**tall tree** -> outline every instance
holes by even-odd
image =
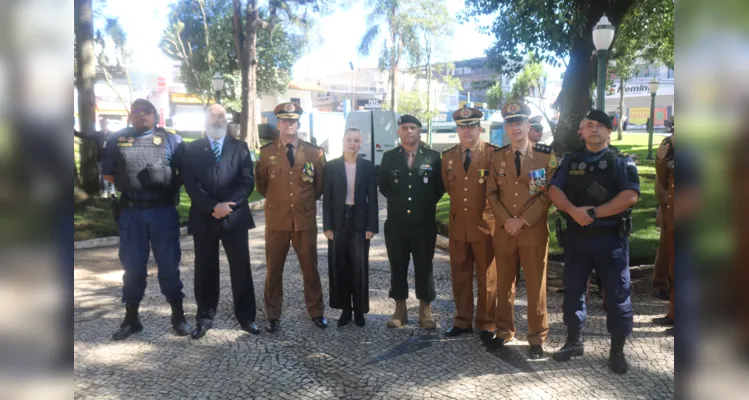
[[[547,73],[545,71],[542,64],[530,57],[525,63],[520,73],[516,76],[511,90],[510,97],[511,97],[532,105],[539,109],[543,116],[547,120],[553,135],[555,131],[555,126],[546,112],[546,100],[545,98]]]
[[[399,72],[399,63],[412,52],[419,52],[419,36],[415,26],[408,13],[404,11],[401,0],[367,0],[367,5],[371,9],[367,19],[367,30],[361,40],[358,51],[361,55],[368,56],[382,33],[381,29],[384,25],[387,29],[387,37],[383,43],[379,58],[379,67],[382,71],[387,70],[389,74],[390,98],[390,109],[398,112],[398,101],[397,97]]]
[[[467,8],[466,17],[488,14],[499,16],[487,30],[495,35],[495,42],[487,52],[490,66],[505,73],[517,73],[522,67],[522,60],[529,55],[540,61],[556,66],[564,64],[566,69],[560,94],[555,103],[561,112],[555,135],[555,146],[558,150],[567,151],[577,146],[579,142],[576,133],[579,121],[590,108],[590,88],[595,76],[595,62],[592,29],[604,14],[618,30],[623,20],[634,9],[651,10],[640,15],[641,19],[633,30],[646,38],[648,48],[661,48],[660,56],[673,51],[672,41],[664,40],[663,35],[673,37],[673,0],[602,0],[598,1],[580,0],[528,0],[520,2],[511,0],[465,0]]]
[[[95,69],[93,15],[92,0],[75,0],[74,7],[75,53],[75,82],[78,93],[78,106],[79,128],[83,131],[92,133],[95,129],[96,108],[94,87],[96,71]],[[99,172],[95,157],[97,149],[93,141],[84,140],[80,147],[80,177],[82,189],[89,195],[96,195],[100,194],[99,177]]]
[[[412,16],[412,22],[419,37],[418,48],[411,50],[411,65],[421,69],[422,63],[424,66],[427,84],[427,98],[426,107],[428,111],[427,120],[427,143],[431,145],[431,125],[433,116],[431,99],[432,93],[433,63],[443,61],[441,54],[449,54],[446,44],[454,33],[454,20],[449,13],[444,0],[410,0],[406,5],[407,14]]]
[[[104,32],[98,31],[96,33],[95,41],[99,48],[96,57],[97,62],[105,78],[106,84],[115,94],[128,112],[129,118],[129,107],[133,100],[132,95],[133,90],[129,73],[129,64],[131,60],[131,54],[127,42],[127,36],[124,30],[119,23],[118,18],[113,18],[107,17]],[[117,88],[113,78],[113,74],[122,75],[125,77],[128,90],[128,95],[126,99]],[[113,51],[108,51],[107,46],[108,41],[114,45]],[[110,55],[114,55],[114,64],[110,59]]]
[[[294,11],[281,17],[278,8],[292,3],[271,2],[268,9],[258,7],[256,1],[249,1],[245,7],[240,0],[180,0],[171,6],[170,24],[162,36],[161,50],[170,57],[181,61],[182,79],[189,91],[199,96],[205,105],[214,100],[212,78],[216,72],[221,72],[225,82],[221,102],[241,111],[240,126],[240,138],[247,141],[249,146],[255,149],[260,146],[256,124],[249,121],[257,121],[255,101],[262,94],[285,93],[291,74],[291,70],[305,44],[305,37],[297,32],[300,25],[311,22],[293,14],[303,8],[300,4],[305,1],[294,2]],[[276,17],[271,18],[271,6],[276,7]]]

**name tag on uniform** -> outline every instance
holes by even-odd
[[[571,175],[584,175],[585,173],[585,171],[583,170],[570,170],[569,173]]]
[[[119,142],[117,143],[118,147],[132,147],[133,145],[133,143],[121,142]]]

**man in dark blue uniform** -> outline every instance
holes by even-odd
[[[156,108],[148,100],[138,99],[131,106],[131,126],[113,135],[107,142],[102,162],[102,174],[121,194],[121,212],[117,218],[119,235],[119,257],[124,269],[122,301],[126,304],[126,316],[118,331],[113,334],[113,340],[122,340],[143,329],[138,316],[138,309],[146,288],[147,266],[151,247],[158,269],[158,278],[162,293],[170,304],[172,311],[171,321],[177,335],[184,336],[189,334],[190,328],[185,319],[182,303],[183,295],[179,269],[181,254],[179,238],[179,218],[176,207],[181,179],[176,172],[185,146],[180,137],[155,126]]]
[[[565,254],[563,318],[568,332],[566,344],[552,356],[556,361],[566,361],[575,356],[582,356],[584,352],[581,333],[586,321],[585,295],[591,270],[596,268],[606,294],[607,312],[607,328],[611,336],[611,347],[609,357],[609,366],[615,373],[627,373],[628,367],[623,350],[626,339],[633,330],[633,310],[630,298],[630,282],[628,236],[631,229],[631,209],[638,200],[640,189],[639,179],[636,166],[629,156],[619,155],[607,145],[613,126],[610,119],[603,111],[593,110],[586,115],[581,132],[586,144],[564,158],[549,186],[550,197],[553,203],[563,214],[567,223],[567,229],[563,237]]]

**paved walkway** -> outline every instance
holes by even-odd
[[[441,329],[429,332],[417,326],[418,304],[413,292],[413,273],[410,277],[409,325],[399,330],[388,329],[385,324],[394,307],[388,296],[389,269],[382,233],[372,240],[370,255],[370,292],[371,310],[365,327],[336,327],[337,310],[326,309],[330,325],[326,331],[314,327],[304,309],[298,260],[292,249],[288,257],[284,279],[284,306],[281,330],[275,334],[246,335],[233,319],[228,268],[225,256],[221,255],[221,299],[213,330],[200,341],[172,335],[169,321],[170,309],[159,292],[155,265],[151,257],[147,292],[140,312],[145,331],[121,343],[109,339],[125,313],[120,301],[122,273],[116,248],[81,250],[75,253],[75,376],[76,398],[149,399],[181,399],[190,398],[223,399],[273,398],[290,399],[473,399],[627,399],[674,398],[674,342],[648,321],[665,313],[668,304],[651,296],[646,283],[635,284],[635,330],[625,350],[631,367],[629,374],[618,377],[607,369],[608,337],[599,297],[591,296],[593,305],[587,321],[585,357],[562,363],[546,360],[531,362],[526,357],[528,346],[523,340],[527,325],[525,287],[517,289],[516,314],[518,338],[500,351],[486,349],[477,334],[449,339],[442,332],[452,324],[453,308],[448,254],[438,250],[434,262],[434,276],[438,296],[432,307]],[[249,232],[258,311],[258,325],[264,326],[263,285],[265,277],[264,224],[262,212],[255,212],[257,228]],[[562,346],[565,332],[561,316],[562,296],[554,290],[560,280],[552,275],[549,286],[550,336],[544,348],[550,352]],[[194,322],[193,270],[194,254],[191,236],[182,237],[182,273],[187,297],[185,306],[189,321]],[[318,235],[320,273],[327,303],[327,244],[322,234]],[[384,222],[385,210],[379,216]]]

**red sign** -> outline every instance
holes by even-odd
[[[158,80],[158,90],[160,93],[166,91],[166,79],[163,77],[159,77]]]

